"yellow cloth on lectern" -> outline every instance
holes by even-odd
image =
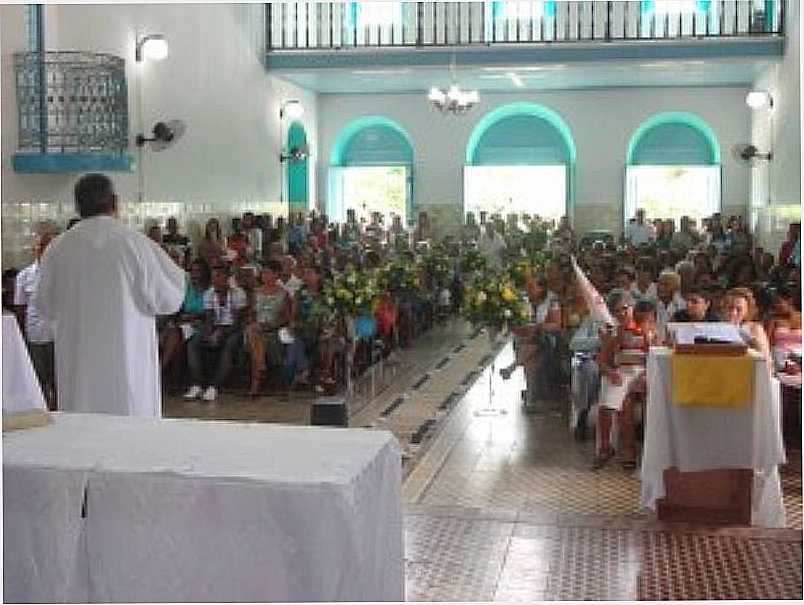
[[[718,356],[687,354],[672,354],[672,399],[677,405],[698,406],[711,406],[741,408],[748,406],[753,398],[753,360],[749,355],[735,356]]]

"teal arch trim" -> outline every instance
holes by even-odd
[[[518,102],[501,106],[486,114],[478,123],[472,132],[467,145],[465,163],[469,165],[474,165],[480,141],[488,129],[501,120],[514,116],[529,115],[546,121],[558,131],[565,145],[568,163],[574,165],[577,158],[577,152],[572,134],[567,124],[559,114],[543,106],[527,102]]]
[[[654,128],[668,124],[679,124],[693,128],[703,135],[708,142],[710,154],[710,164],[721,164],[721,158],[720,147],[715,133],[706,121],[695,114],[688,112],[664,112],[653,116],[639,126],[629,142],[627,157],[627,165],[634,165],[637,160],[636,153],[642,139]]]
[[[308,159],[305,157],[303,161],[294,162],[288,160],[287,167],[288,199],[292,212],[306,211],[308,206],[308,185],[309,181],[308,168]],[[302,124],[295,120],[291,125],[288,131],[287,142],[287,150],[303,147],[307,144],[307,138],[305,130]]]
[[[355,136],[365,129],[377,127],[390,129],[402,137],[410,149],[410,162],[402,162],[405,164],[412,164],[413,150],[413,145],[412,140],[406,130],[397,123],[387,117],[376,115],[369,115],[354,120],[345,126],[341,131],[337,137],[330,156],[330,166],[345,166],[349,148]]]
[[[568,125],[558,113],[544,106],[528,102],[517,102],[501,106],[487,113],[478,123],[473,130],[469,138],[466,149],[465,161],[466,165],[474,165],[480,142],[486,132],[499,121],[513,116],[526,115],[532,116],[543,120],[556,129],[564,143],[566,158],[567,180],[567,215],[574,221],[574,208],[576,192],[576,175],[577,151],[572,133]]]
[[[414,148],[412,139],[406,130],[396,122],[384,116],[378,115],[368,115],[356,119],[346,125],[339,133],[333,146],[330,156],[330,165],[334,167],[344,167],[349,165],[347,159],[350,146],[357,135],[367,128],[384,128],[392,131],[403,139],[408,148],[405,159],[398,161],[389,161],[386,165],[404,165],[407,169],[407,191],[406,208],[409,224],[412,224],[417,208],[414,196]]]

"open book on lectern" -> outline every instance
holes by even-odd
[[[741,333],[739,327],[733,324],[724,322],[689,322],[681,323],[671,322],[666,325],[671,341],[678,345],[714,344],[731,345],[746,345]]]

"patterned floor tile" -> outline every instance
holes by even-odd
[[[643,532],[642,564],[638,581],[638,598],[642,600],[687,599],[703,600],[718,599],[802,599],[802,551],[800,543],[793,542],[747,539],[733,537],[655,532]]]

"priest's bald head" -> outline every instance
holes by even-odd
[[[101,214],[116,215],[117,211],[117,198],[112,181],[107,176],[97,173],[90,173],[84,175],[79,179],[74,188],[75,207],[78,214],[83,218],[87,218]]]

